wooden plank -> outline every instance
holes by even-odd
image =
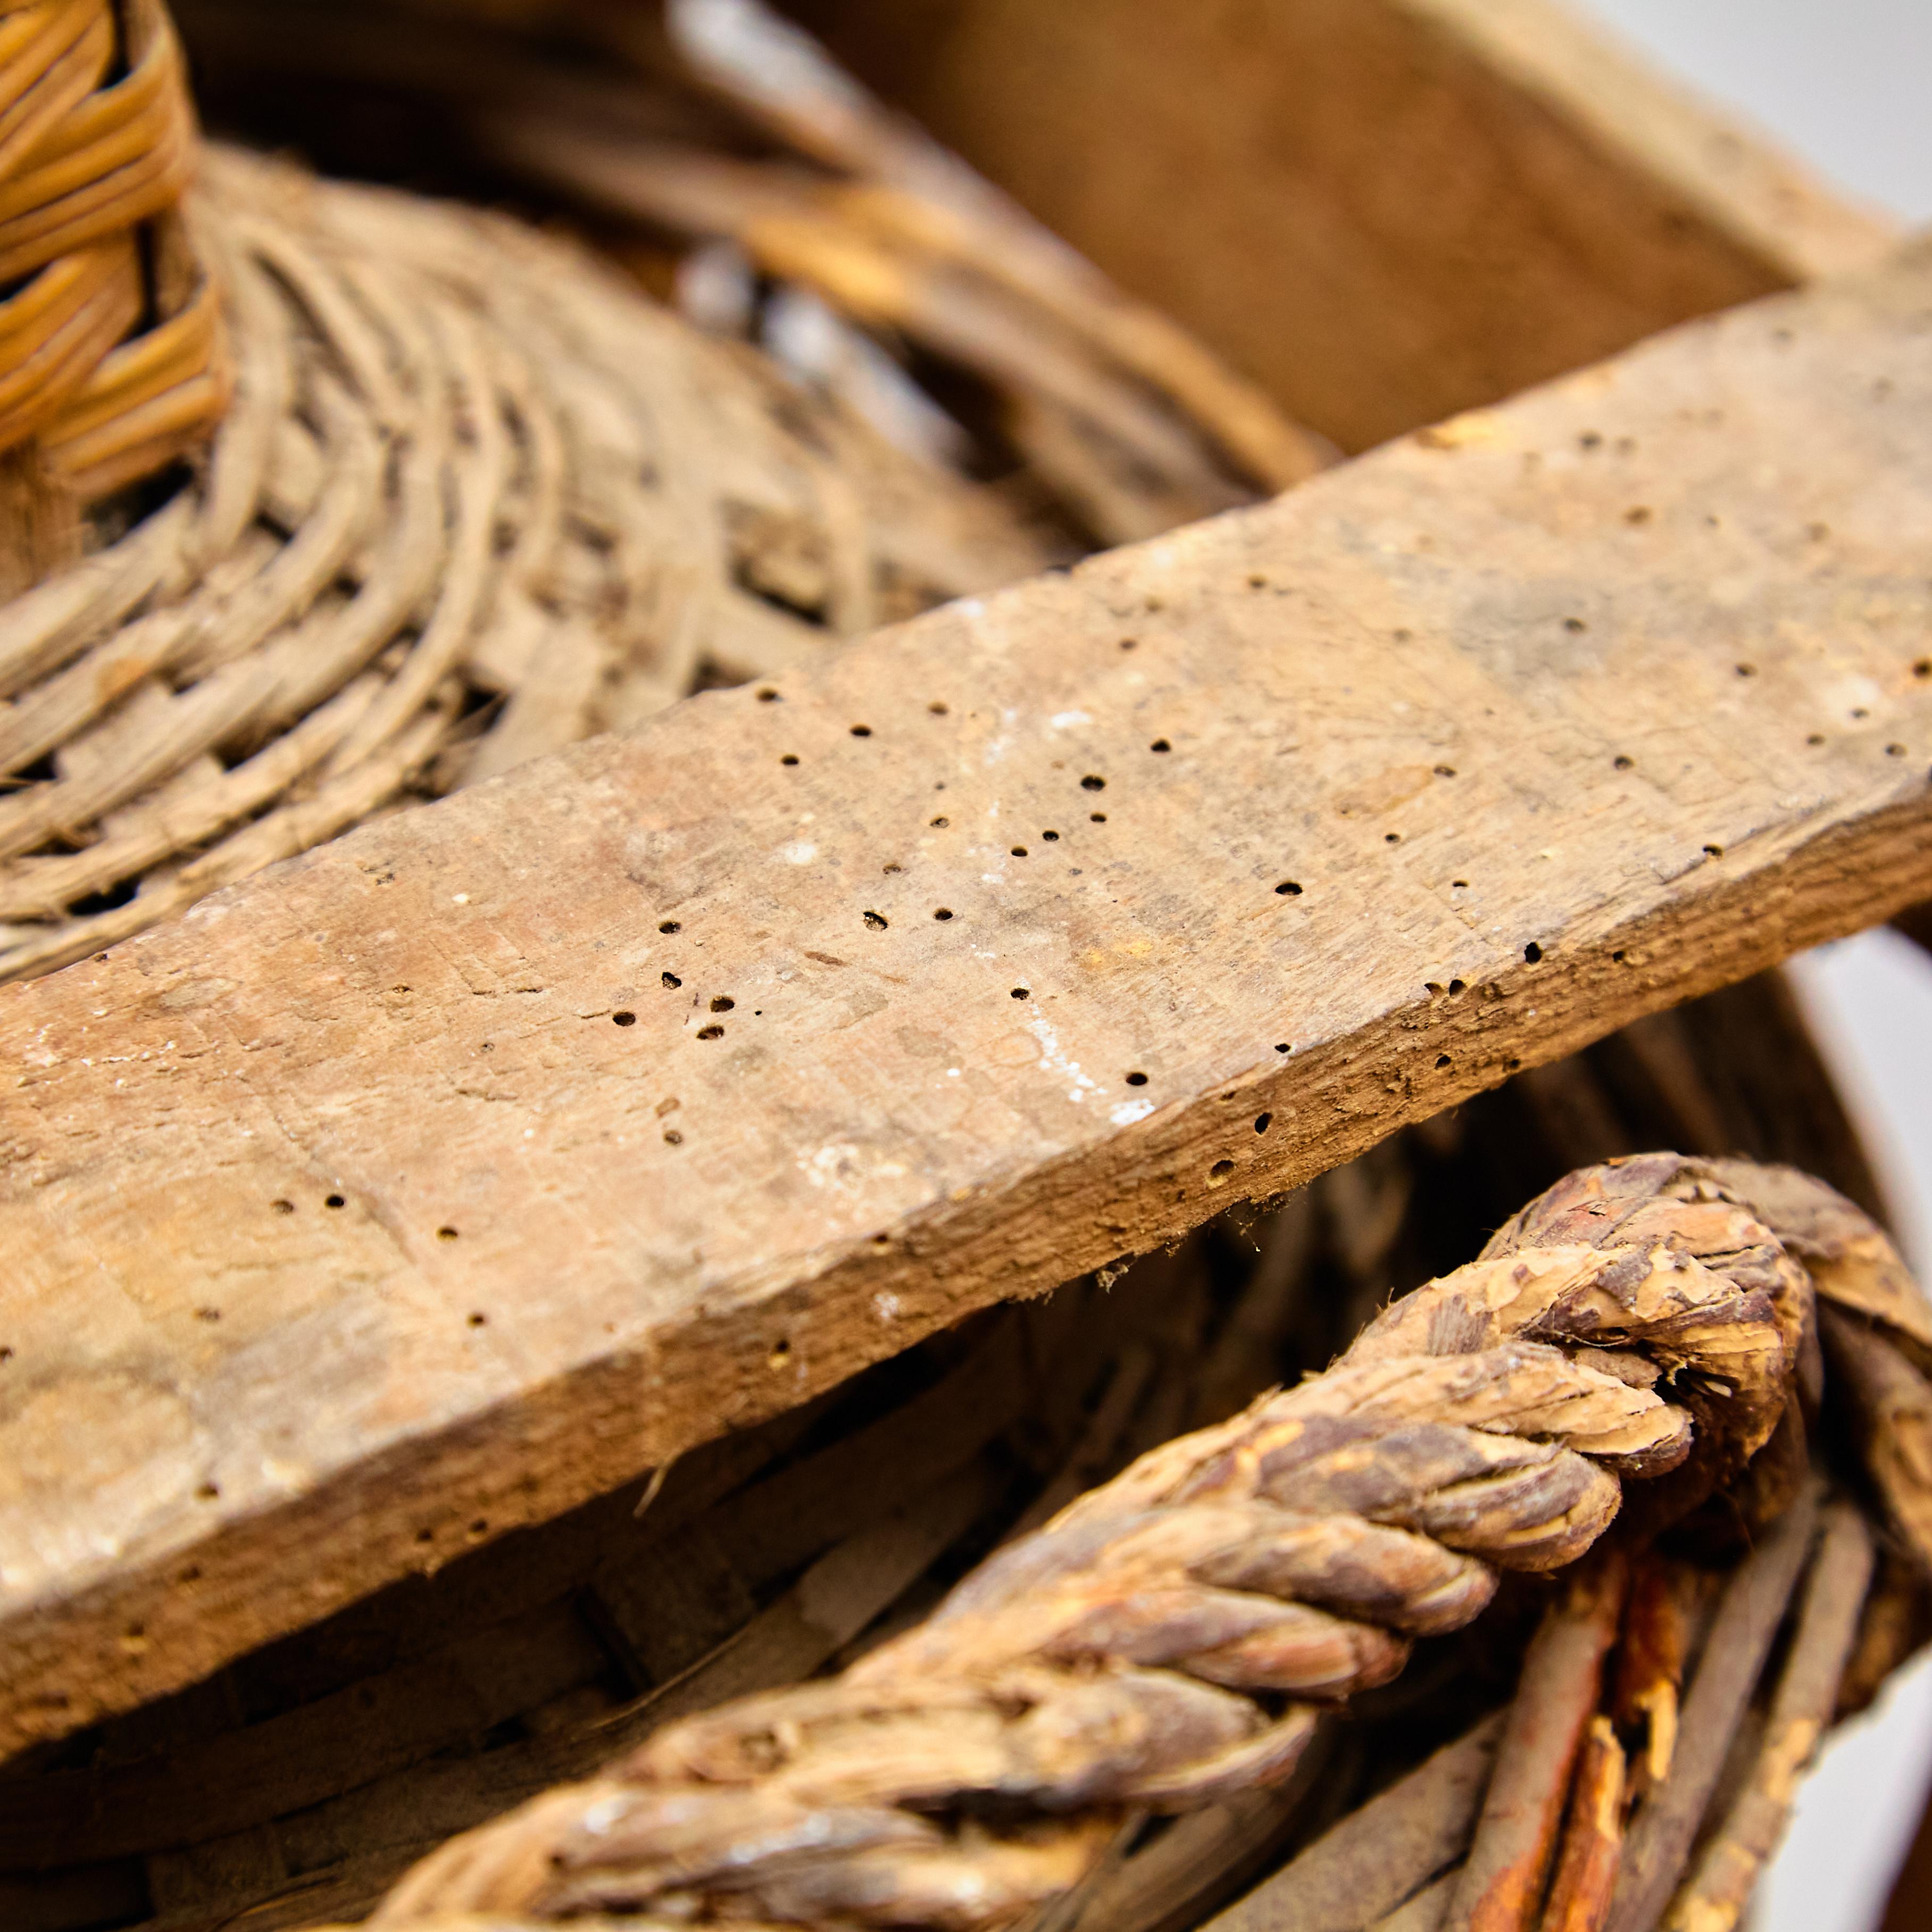
[[[0,997],[0,1737],[10,1747],[147,1697],[486,1534],[556,1513],[699,1442],[789,1406],[970,1309],[1161,1244],[1231,1200],[1294,1186],[1411,1120],[1655,1010],[1932,895],[1931,259],[1698,325],[1538,394],[1404,441],[1276,502],[884,633],[786,686],[705,694],[626,740],[601,740],[308,854],[106,956]]]
[[[788,0],[794,13],[853,68],[1136,293],[1185,322],[1309,424],[1353,451],[1600,358],[1678,321],[1877,259],[1891,238],[1887,224],[1834,193],[1765,140],[1665,81],[1617,43],[1548,0],[1088,0],[1076,7],[1022,0]]]

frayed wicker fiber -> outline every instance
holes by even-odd
[[[40,973],[123,938],[221,885],[332,836],[409,791],[447,790],[598,730],[624,728],[710,679],[737,680],[797,667],[838,638],[1028,574],[1049,555],[986,493],[892,449],[833,403],[802,393],[752,353],[710,341],[573,249],[504,220],[382,191],[326,184],[290,167],[214,149],[190,214],[197,244],[231,292],[239,376],[236,401],[201,477],[98,556],[0,610],[0,770],[14,780],[0,801],[0,976]]]
[[[203,439],[226,404],[226,374],[216,298],[173,214],[194,164],[196,140],[179,48],[161,0],[0,0],[0,284],[13,290],[0,304],[0,452],[25,448],[42,488],[80,503],[93,500],[146,475]]]

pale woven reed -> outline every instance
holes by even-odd
[[[227,384],[217,299],[173,214],[192,171],[196,142],[179,48],[161,0],[0,0],[0,285],[16,285],[0,304],[0,452],[34,445],[46,484],[85,502],[142,477],[203,440],[225,407]]]
[[[14,782],[0,800],[0,977],[44,971],[122,938],[210,890],[332,836],[414,787],[432,791],[486,776],[596,730],[624,728],[710,678],[772,676],[812,660],[834,639],[1037,569],[1047,556],[993,497],[886,446],[846,412],[787,382],[754,354],[709,340],[573,249],[508,221],[381,190],[346,188],[215,147],[188,212],[195,243],[232,295],[238,394],[202,477],[101,554],[0,611],[0,770]]]

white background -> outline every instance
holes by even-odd
[[[1932,224],[1932,0],[1592,0],[1589,9],[1731,110],[1741,110],[1844,187],[1912,223]],[[1876,1714],[1840,1732],[1804,1790],[1790,1837],[1760,1898],[1754,1932],[1868,1932],[1876,1925],[1932,1778],[1932,1660],[1922,1658],[1894,1687]],[[1796,968],[1825,1047],[1880,1158],[1900,1232],[1922,1278],[1932,1278],[1932,961],[1888,932],[1823,949]]]

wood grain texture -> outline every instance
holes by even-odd
[[[1232,1200],[1292,1186],[1414,1120],[1649,1012],[1932,895],[1932,258],[1696,326],[1508,406],[1425,432],[1276,501],[878,635],[796,682],[715,694],[424,811],[384,820],[212,899],[148,938],[0,998],[0,1051],[16,1076],[0,1108],[0,1741],[10,1747],[147,1697],[473,1540],[558,1511],[702,1440],[786,1408],[972,1308],[1158,1245]]]
[[[1673,323],[1824,274],[1871,263],[1888,244],[1887,226],[1548,0],[1099,0],[1045,7],[1032,0],[790,0],[788,8],[871,85],[912,113],[1129,289],[1185,322],[1306,422],[1352,451],[1575,368]]]

